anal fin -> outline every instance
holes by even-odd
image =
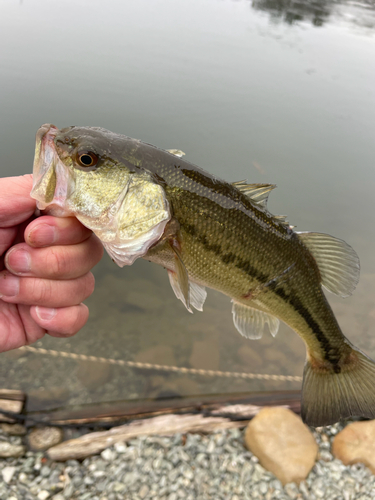
[[[266,322],[273,337],[277,334],[280,322],[276,317],[258,309],[236,302],[232,300],[233,304],[232,308],[233,320],[235,326],[241,335],[250,339],[260,339],[266,330]]]

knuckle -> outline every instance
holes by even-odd
[[[90,272],[83,277],[84,283],[83,289],[84,295],[84,299],[85,299],[90,296],[93,292],[95,287],[95,279],[92,273]]]
[[[66,336],[72,336],[74,335],[83,327],[87,320],[87,316],[85,313],[85,308],[82,303],[80,305],[75,307],[74,313],[74,317],[73,317],[70,325],[66,328],[65,333]]]
[[[95,234],[92,234],[89,240],[90,242],[91,247],[95,249],[95,262],[99,262],[103,256],[104,252],[104,250],[103,246],[101,242]]]
[[[49,275],[52,277],[60,277],[66,275],[69,269],[69,262],[67,254],[63,246],[57,248],[51,247],[50,252],[48,266]]]
[[[31,289],[31,297],[33,302],[40,305],[45,304],[49,304],[51,300],[52,296],[52,283],[47,280],[33,279]]]

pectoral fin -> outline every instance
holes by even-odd
[[[239,303],[232,300],[233,304],[232,309],[234,324],[240,334],[249,339],[260,339],[266,330],[266,323],[268,324],[270,332],[274,336],[277,334],[280,321],[275,317],[265,312]]]

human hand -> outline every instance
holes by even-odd
[[[43,216],[30,221],[36,207],[35,201],[30,196],[32,185],[32,175],[0,179],[0,352],[12,349],[35,342],[46,334],[57,337],[67,337],[75,334],[83,327],[88,318],[88,307],[81,303],[94,291],[94,277],[89,270],[99,262],[103,254],[103,248],[99,240],[75,218],[58,218],[50,216]]]

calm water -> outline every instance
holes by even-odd
[[[375,98],[375,4],[352,2],[302,2],[262,0],[191,0],[187,2],[172,0],[83,1],[3,0],[0,5],[0,167],[2,176],[31,173],[35,132],[42,123],[50,122],[60,127],[71,125],[101,126],[165,148],[178,148],[186,152],[186,159],[225,179],[276,183],[279,187],[271,195],[269,206],[274,213],[285,213],[298,229],[331,233],[349,242],[359,252],[362,268],[361,281],[353,297],[345,300],[329,297],[346,336],[374,358],[375,354],[375,165],[374,144]],[[203,313],[189,314],[172,293],[165,270],[141,260],[121,271],[106,257],[95,270],[98,288],[88,301],[91,311],[90,321],[80,334],[69,340],[47,338],[38,344],[46,348],[129,360],[221,370],[301,375],[306,350],[299,338],[284,325],[275,340],[269,335],[257,342],[241,338],[232,325],[229,299],[211,290]],[[149,372],[48,357],[17,351],[1,355],[0,386],[25,389],[30,395],[30,408],[51,407],[55,405],[147,397],[288,388],[299,388],[299,383],[255,382]]]

